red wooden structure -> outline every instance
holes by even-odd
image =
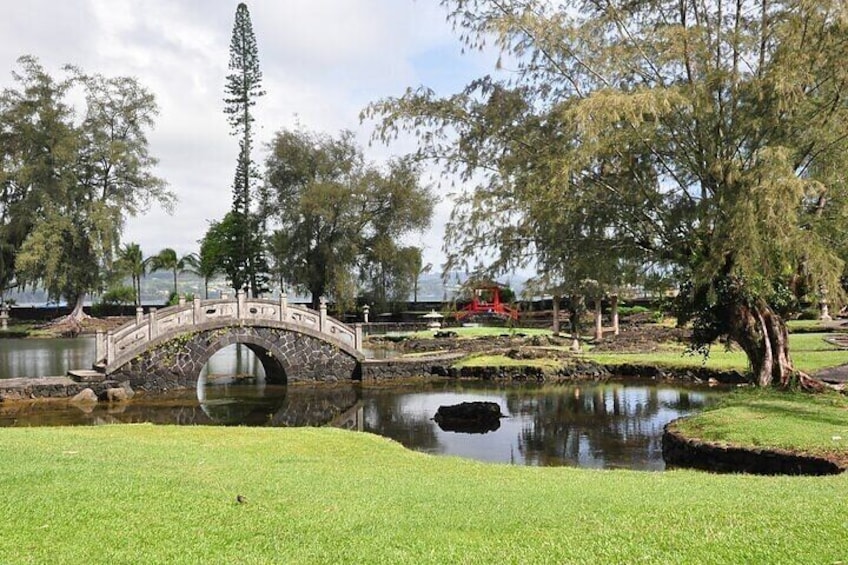
[[[456,312],[455,317],[459,320],[475,316],[492,315],[505,318],[510,318],[514,320],[518,319],[518,310],[515,309],[502,302],[500,298],[500,287],[496,284],[483,284],[485,285],[474,286],[472,290],[472,301],[461,309]]]

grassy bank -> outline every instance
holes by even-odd
[[[719,404],[706,411],[676,423],[674,427],[688,437],[712,443],[773,448],[802,452],[825,457],[844,464],[848,463],[848,397],[838,393],[818,394],[793,394],[767,389],[749,389],[731,394]]]
[[[138,426],[83,428],[0,429],[0,484],[5,494],[0,500],[0,549],[5,563],[270,563],[428,563],[520,562],[524,563],[697,562],[722,563],[783,562],[832,563],[848,558],[845,542],[848,476],[812,478],[718,476],[694,472],[649,473],[503,466],[416,454],[378,436],[330,429],[270,429]],[[243,505],[235,501],[239,493],[248,499]]]
[[[596,353],[589,350],[585,354],[585,358],[604,364],[612,365],[619,364],[634,364],[649,365],[673,368],[687,368],[701,366],[721,370],[734,370],[744,371],[748,369],[748,363],[745,354],[737,347],[730,350],[721,345],[713,346],[708,357],[687,354],[683,344],[668,344],[660,351],[640,353]],[[809,333],[805,334],[789,334],[790,353],[797,369],[807,372],[813,372],[826,368],[848,364],[848,350],[840,349],[824,340],[825,333]]]
[[[722,345],[715,345],[707,358],[697,354],[688,354],[684,344],[675,342],[661,344],[657,351],[641,352],[594,352],[589,345],[581,357],[605,365],[619,365],[623,364],[646,365],[676,369],[703,367],[719,370],[731,370],[746,371],[749,364],[744,353],[737,347],[728,349]],[[848,364],[848,350],[841,349],[824,340],[828,333],[802,333],[789,335],[791,357],[799,370],[812,373],[822,369]],[[476,366],[536,366],[555,370],[562,362],[555,359],[513,359],[500,355],[488,355],[474,354],[457,363],[455,367]],[[493,328],[466,328],[477,331],[477,337],[487,330],[491,332]],[[561,351],[568,351],[568,347],[560,347]]]

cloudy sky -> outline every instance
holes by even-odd
[[[94,74],[135,76],[155,94],[161,109],[156,129],[149,136],[152,153],[160,160],[157,170],[180,200],[172,216],[155,207],[127,224],[124,241],[137,241],[148,256],[167,246],[181,253],[196,251],[210,220],[219,219],[229,210],[237,146],[224,117],[222,100],[236,1],[221,0],[0,0],[0,88],[12,85],[11,72],[21,54],[35,55],[52,74],[58,75],[63,64],[70,63]],[[493,71],[495,54],[461,55],[461,46],[437,0],[255,0],[247,2],[258,44],[266,94],[256,109],[259,149],[253,159],[264,162],[264,146],[276,131],[299,122],[308,129],[334,134],[345,128],[355,131],[370,160],[383,163],[388,156],[410,151],[414,147],[409,140],[388,146],[367,147],[372,126],[359,124],[358,112],[372,100],[401,94],[407,86],[427,85],[443,95],[455,92],[473,78]],[[440,264],[443,224],[450,205],[439,190],[440,200],[432,230],[409,243],[425,246],[425,261]],[[426,179],[436,185],[439,178]]]

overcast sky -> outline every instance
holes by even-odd
[[[237,140],[231,136],[223,111],[223,91],[229,56],[228,52],[237,1],[217,0],[0,0],[0,87],[10,86],[17,58],[25,54],[36,56],[51,74],[58,75],[63,64],[71,63],[91,73],[135,76],[155,94],[160,108],[156,129],[149,134],[151,153],[159,159],[157,174],[166,180],[180,201],[171,217],[157,207],[128,222],[123,241],[137,241],[147,256],[169,246],[181,253],[196,251],[210,220],[221,219],[231,206],[231,186],[237,153]],[[409,140],[389,146],[367,146],[372,126],[359,124],[358,112],[372,100],[402,94],[406,87],[424,84],[443,94],[454,93],[472,79],[493,71],[495,54],[461,55],[461,46],[437,0],[255,0],[247,2],[257,40],[266,95],[260,99],[255,113],[258,124],[256,162],[265,162],[265,145],[276,131],[300,122],[305,128],[335,135],[344,128],[355,131],[369,158],[381,164],[389,156],[413,150]],[[444,220],[450,207],[439,190],[440,201],[431,231],[408,242],[425,247],[425,262],[440,264]]]

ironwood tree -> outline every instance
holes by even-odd
[[[425,229],[429,225],[433,204],[429,189],[421,184],[418,166],[408,159],[394,159],[383,168],[368,163],[348,130],[335,137],[299,130],[278,131],[271,143],[266,175],[269,195],[262,214],[274,228],[270,243],[279,275],[294,286],[311,294],[312,307],[317,308],[321,297],[326,296],[341,305],[350,305],[356,293],[357,270],[374,275],[380,279],[368,281],[385,290],[389,276],[400,271],[411,280],[411,269],[391,271],[386,265],[398,263],[398,256],[408,253],[401,244],[405,235]]]
[[[737,0],[632,2],[625,0],[574,0],[552,3],[541,0],[442,0],[452,22],[469,48],[494,42],[501,50],[506,79],[481,78],[457,94],[443,98],[423,87],[371,105],[366,114],[383,116],[380,134],[389,139],[401,129],[420,132],[421,155],[441,159],[469,180],[469,188],[460,196],[449,234],[455,247],[487,243],[499,262],[513,261],[512,251],[522,243],[533,255],[535,243],[551,241],[532,226],[581,227],[579,204],[605,209],[603,233],[611,254],[640,258],[681,281],[686,312],[693,322],[696,343],[706,347],[720,336],[737,342],[748,356],[754,381],[761,385],[812,382],[795,370],[789,352],[785,324],[777,309],[786,282],[801,275],[810,290],[827,289],[832,300],[842,299],[839,278],[844,266],[832,244],[846,210],[845,172],[848,158],[848,67],[844,3],[836,0]]]
[[[51,77],[34,57],[19,58],[19,71],[12,73],[17,86],[5,89],[0,97],[0,176],[3,193],[1,225],[5,270],[13,260],[16,283],[42,286],[53,299],[64,298],[73,308],[68,320],[76,324],[84,316],[82,308],[84,295],[98,290],[113,266],[125,220],[157,202],[168,208],[174,199],[163,180],[152,174],[157,160],[149,154],[147,135],[158,110],[153,95],[133,78],[89,75],[73,67],[65,67],[65,76],[57,80]],[[83,95],[77,107],[69,101],[72,88]]]

